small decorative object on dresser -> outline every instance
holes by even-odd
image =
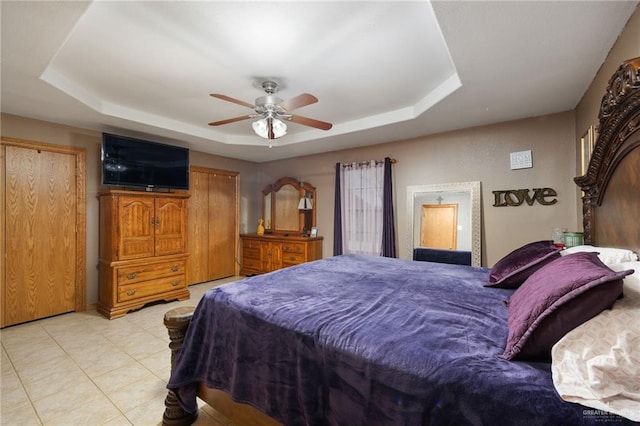
[[[184,300],[190,297],[186,279],[186,267],[188,255],[186,249],[187,200],[189,195],[185,193],[157,193],[117,190],[110,190],[99,195],[100,203],[99,302],[96,310],[110,319],[125,315],[128,311],[141,308],[147,303],[160,300]]]
[[[265,229],[264,224],[263,226],[264,220],[259,218],[257,230],[257,235],[264,235],[265,231]]]

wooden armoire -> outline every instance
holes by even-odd
[[[184,300],[190,297],[186,281],[187,259],[187,202],[189,193],[163,193],[117,190],[110,190],[99,194],[100,202],[100,228],[99,265],[100,287],[97,311],[111,319],[125,315],[128,311],[141,308],[147,303],[160,300]]]
[[[0,233],[0,245],[2,249],[0,264],[1,287],[0,294],[0,327],[11,325],[72,311],[84,311],[86,307],[86,242],[86,166],[85,149],[2,137],[1,146],[2,158],[1,162],[0,185],[2,196],[0,214],[2,229]]]

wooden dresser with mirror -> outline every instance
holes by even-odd
[[[242,248],[242,267],[240,271],[242,275],[252,275],[270,272],[279,269],[315,260],[322,259],[322,251],[323,237],[316,236],[310,237],[311,229],[316,227],[316,188],[306,182],[301,182],[289,177],[283,177],[263,189],[263,213],[262,217],[265,230],[263,236],[256,233],[248,234],[241,234]]]

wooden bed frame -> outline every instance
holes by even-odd
[[[623,62],[610,80],[599,113],[599,132],[587,173],[574,179],[583,192],[583,220],[585,244],[613,247],[627,248],[640,253],[640,171],[640,57]],[[234,402],[227,393],[201,385],[197,395],[236,425],[272,426],[280,423],[249,405]],[[172,364],[180,348],[193,313],[194,307],[173,309],[165,314],[164,322],[169,332]],[[168,392],[162,424],[170,426],[191,424],[196,420],[197,414],[189,414],[180,407],[173,392]]]

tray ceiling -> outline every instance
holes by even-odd
[[[204,152],[259,162],[367,145],[573,109],[585,91],[638,2],[452,2],[239,2],[200,2],[99,1],[93,2],[2,2],[2,112],[96,130],[182,145]],[[221,93],[251,103],[263,93],[258,83],[265,79],[275,79],[281,87],[278,96],[287,99],[308,91],[320,100],[294,112],[334,124],[327,132],[289,123],[289,131],[269,149],[265,140],[254,134],[249,120],[213,128],[206,123],[252,112],[246,108],[210,97],[209,93]]]

